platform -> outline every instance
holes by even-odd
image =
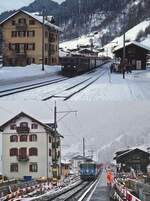
[[[105,170],[103,170],[102,174],[98,183],[92,193],[88,200],[89,201],[110,201],[109,195],[110,191],[108,187],[107,186],[105,176],[106,176],[105,174]]]

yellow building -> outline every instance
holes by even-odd
[[[3,64],[7,66],[14,66],[18,65],[23,66],[33,63],[38,64],[42,64],[42,43],[44,46],[44,63],[49,65],[53,65],[58,64],[59,60],[59,34],[60,28],[53,24],[50,17],[45,18],[44,23],[44,44],[42,40],[43,17],[38,15],[27,12],[23,10],[19,10],[1,22],[0,25],[2,29],[3,44],[2,48],[3,60]]]

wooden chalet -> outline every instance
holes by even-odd
[[[130,172],[131,168],[132,168],[137,172],[142,172],[146,173],[147,171],[147,167],[149,163],[150,159],[149,160],[150,155],[149,153],[145,151],[138,148],[134,148],[136,149],[130,149],[122,151],[119,151],[115,153],[116,155],[114,158],[116,161],[118,167],[118,171],[122,172],[122,171],[126,172]]]
[[[146,59],[147,55],[150,51],[150,47],[146,47],[146,46],[138,42],[134,41],[131,42],[127,43],[126,43],[125,47],[126,57],[128,63],[134,71],[135,70],[142,70],[146,69]],[[113,52],[114,53],[116,58],[121,58],[121,61],[123,61],[123,46],[118,46],[120,47],[116,47]]]

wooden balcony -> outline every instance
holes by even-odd
[[[29,156],[25,155],[19,155],[18,157],[17,155],[17,160],[20,162],[25,162],[29,161]]]
[[[18,134],[29,134],[30,130],[30,128],[28,127],[17,127],[16,130]]]

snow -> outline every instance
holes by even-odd
[[[10,18],[14,16],[20,12],[22,12],[28,15],[29,16],[30,16],[35,19],[41,23],[43,23],[43,17],[42,16],[38,16],[37,13],[30,13],[24,10],[19,10],[17,11],[1,22],[0,24],[2,24]],[[55,29],[56,30],[61,31],[61,28],[49,22],[50,21],[45,19],[45,25],[47,25]]]
[[[0,68],[0,83],[2,84],[6,83],[16,81],[14,82],[21,81],[22,79],[26,80],[25,79],[29,78],[31,79],[39,77],[53,76],[59,73],[61,69],[61,67],[59,66],[51,66],[45,65],[45,69],[46,70],[42,71],[42,65],[32,64],[25,67],[6,67]]]
[[[112,52],[113,48],[119,46],[123,46],[123,35],[117,37],[109,43],[107,44],[103,47],[101,47],[101,39],[100,41],[101,36],[109,31],[108,28],[104,28],[106,29],[101,30],[101,32],[97,32],[96,34],[92,33],[91,34],[83,35],[80,37],[69,41],[65,41],[61,43],[60,42],[60,47],[64,49],[64,50],[69,49],[74,49],[81,45],[90,45],[90,39],[93,39],[95,47],[99,49],[104,48],[104,52],[100,53],[99,52],[99,56],[109,56],[113,58],[113,56]],[[150,27],[150,20],[148,19],[146,19],[129,30],[125,32],[126,40],[127,41],[135,41],[140,31],[145,31],[145,30],[149,25]],[[141,42],[141,46],[142,44],[150,48],[150,37],[142,41]],[[134,6],[134,4],[138,4],[139,2],[138,0],[131,5],[129,6]]]
[[[45,102],[41,102],[41,98],[60,92],[69,86],[71,86],[93,75],[95,77],[100,74],[101,69],[97,69],[97,71],[92,74],[86,74],[49,86],[13,95],[0,99],[0,115],[1,113],[0,124],[2,124],[6,121],[14,116],[21,111],[22,111],[42,121],[46,119],[49,122],[53,122],[53,113],[54,101],[57,100],[57,110],[60,111],[77,110],[77,114],[71,113],[63,118],[64,114],[58,114],[58,131],[65,137],[62,141],[62,158],[67,159],[74,154],[82,154],[82,138],[85,137],[86,149],[86,154],[89,155],[89,150],[94,150],[94,158],[98,157],[100,161],[112,160],[112,154],[123,148],[124,149],[131,147],[144,145],[146,147],[150,142],[150,127],[149,123],[150,115],[150,71],[133,71],[132,74],[126,74],[126,79],[122,79],[122,74],[111,74],[111,83],[110,81],[108,71],[98,80],[90,86],[80,93],[75,95],[69,100],[65,102],[60,99],[53,99]],[[82,87],[86,84],[83,82]],[[107,65],[105,65],[105,66],[107,70]]]

